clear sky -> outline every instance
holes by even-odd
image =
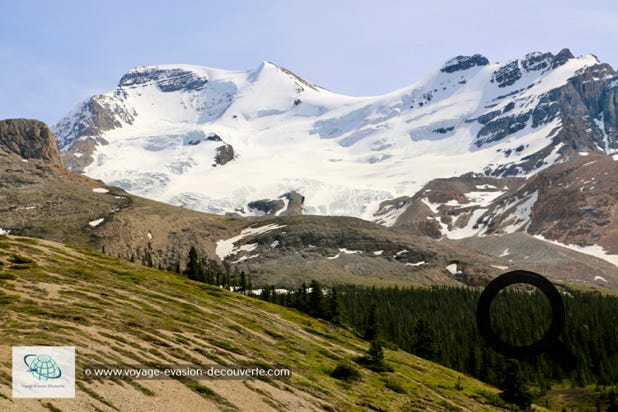
[[[183,63],[238,70],[251,69],[268,60],[288,68],[302,77],[336,92],[351,95],[381,94],[403,87],[421,79],[449,58],[461,54],[482,53],[492,62],[511,60],[531,51],[558,51],[567,46],[576,55],[592,53],[615,68],[618,64],[618,2],[614,0],[564,0],[470,1],[452,0],[401,1],[245,0],[210,1],[202,0],[0,0],[2,6],[0,16],[0,118],[21,117],[36,118],[53,124],[86,97],[112,89],[124,73],[134,66],[173,63]]]

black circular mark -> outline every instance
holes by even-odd
[[[558,344],[558,338],[565,326],[565,311],[563,301],[558,291],[550,281],[537,273],[521,270],[516,270],[502,275],[491,281],[484,290],[478,300],[476,314],[478,327],[481,335],[492,348],[503,355],[514,358],[526,358],[536,356],[547,351]],[[492,329],[490,319],[490,307],[493,300],[503,288],[516,283],[523,283],[533,285],[542,291],[549,301],[552,309],[552,321],[550,327],[539,341],[526,346],[516,346],[501,340]]]

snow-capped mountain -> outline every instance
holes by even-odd
[[[557,54],[533,53],[506,63],[492,63],[481,55],[454,57],[418,83],[382,96],[366,97],[343,96],[317,86],[272,63],[264,62],[255,70],[236,72],[184,65],[137,67],[122,77],[116,89],[83,102],[53,128],[67,167],[139,195],[194,209],[216,213],[261,214],[289,213],[288,206],[292,203],[306,214],[347,215],[393,224],[405,209],[392,207],[389,217],[379,204],[403,196],[412,196],[434,179],[458,176],[471,172],[495,177],[528,176],[582,152],[612,153],[618,149],[618,77],[615,71],[592,55],[575,57],[566,49]]]

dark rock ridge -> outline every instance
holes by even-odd
[[[288,192],[276,199],[264,199],[251,202],[247,205],[249,209],[252,209],[263,215],[274,216],[274,215],[287,216],[295,216],[302,215],[302,211],[305,198],[296,191]],[[283,199],[287,199],[288,203],[287,207],[284,211],[285,203]]]
[[[25,119],[9,119],[0,121],[0,146],[10,152],[18,154],[25,159],[39,159],[47,161],[57,166],[62,166],[62,162],[60,156],[53,134],[46,124],[40,121]]]
[[[153,82],[163,92],[172,92],[182,90],[200,90],[204,88],[208,82],[207,78],[199,75],[194,72],[180,69],[165,69],[154,67],[138,67],[130,71],[122,77],[118,85],[120,87],[127,87],[142,86]]]
[[[484,66],[489,64],[489,60],[485,57],[479,54],[475,54],[472,56],[458,56],[446,62],[442,68],[440,69],[442,72],[451,73],[458,71],[466,70],[476,66]]]
[[[562,86],[551,90],[540,97],[534,107],[523,106],[523,110],[513,110],[516,105],[510,103],[502,110],[492,110],[474,119],[483,126],[478,131],[475,145],[479,147],[502,140],[529,126],[536,128],[547,124],[557,119],[561,119],[561,126],[552,131],[548,137],[552,138],[552,144],[539,152],[525,156],[518,162],[487,170],[486,174],[494,176],[513,176],[519,173],[530,171],[543,166],[546,157],[560,144],[559,154],[564,157],[581,151],[603,153],[612,153],[618,150],[618,75],[610,65],[600,63],[593,66],[585,68],[572,77]],[[554,56],[550,53],[529,55],[521,61],[511,62],[495,72],[494,79],[501,87],[516,86],[523,71],[537,70],[546,71],[566,63],[573,55],[566,49]],[[516,99],[518,94],[525,92],[525,87],[495,99],[499,101],[505,98]],[[512,150],[506,150],[505,156],[509,156]]]

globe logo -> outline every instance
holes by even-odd
[[[62,374],[61,370],[51,356],[44,354],[36,355],[38,354],[28,354],[23,357],[24,362],[32,376],[41,381],[46,381],[52,379],[56,379],[60,378]]]

